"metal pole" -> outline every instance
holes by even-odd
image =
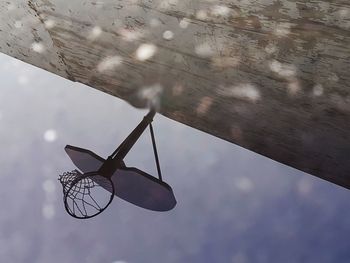
[[[142,134],[149,124],[153,121],[153,117],[155,116],[156,112],[156,111],[152,109],[143,119],[139,124],[130,134],[116,150],[115,150],[110,157],[112,157],[114,161],[115,160],[122,160],[127,154]]]

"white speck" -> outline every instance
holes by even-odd
[[[246,100],[253,102],[254,102],[258,101],[261,97],[259,90],[254,85],[247,83],[249,84],[242,84],[234,86],[230,88],[223,89],[219,89],[221,94],[222,95],[230,97],[234,97],[239,99]]]
[[[140,61],[144,61],[149,59],[155,55],[157,48],[154,44],[143,44],[139,46],[139,47],[136,51],[136,58]]]
[[[179,27],[183,29],[186,29],[189,25],[189,20],[187,18],[183,18],[179,23]]]
[[[195,53],[200,56],[206,58],[211,57],[214,53],[213,49],[211,47],[208,43],[203,43],[201,44],[196,46],[195,49]]]
[[[203,115],[207,113],[211,106],[213,102],[213,99],[209,97],[203,97],[200,101],[199,105],[197,107],[196,111],[198,115]]]
[[[275,60],[274,59],[271,63],[270,61],[270,68],[273,72],[277,72],[276,73],[280,71],[282,67],[282,64],[279,62]]]
[[[100,73],[105,71],[109,71],[114,69],[122,63],[122,58],[119,56],[112,56],[114,57],[109,57],[105,58],[98,64],[97,69]]]
[[[144,33],[143,32],[139,30],[134,30],[122,29],[117,32],[122,36],[122,37],[124,41],[130,42],[135,41],[142,37]]]
[[[230,13],[230,8],[226,7],[228,6],[222,5],[217,5],[213,7],[211,11],[212,15],[217,16],[227,17]]]
[[[52,219],[55,215],[55,209],[53,205],[51,204],[44,204],[42,208],[42,214],[44,218],[49,220]]]
[[[319,96],[323,95],[323,86],[320,84],[318,84],[313,87],[313,92],[314,96]]]
[[[54,142],[57,138],[57,134],[55,130],[51,129],[50,129],[46,131],[45,130],[44,137],[45,141],[50,142]]]
[[[199,10],[198,12],[197,10],[196,17],[197,19],[202,20],[206,20],[208,18],[207,11],[203,10]]]
[[[147,99],[153,99],[155,97],[159,96],[159,95],[162,91],[163,90],[162,86],[158,83],[151,86],[147,86],[141,89],[140,92],[140,97]]]
[[[171,31],[168,30],[163,33],[163,38],[167,40],[169,40],[173,39],[174,35],[175,34]]]
[[[274,60],[270,62],[269,66],[271,70],[272,71],[285,78],[294,77],[296,74],[297,69],[296,68],[294,65],[284,64],[281,63],[275,60]]]
[[[151,106],[157,108],[159,107],[160,97],[162,93],[163,89],[163,87],[158,83],[155,84],[150,86],[143,87],[139,92],[139,97],[147,101],[149,105],[147,106]]]
[[[102,33],[103,32],[101,28],[102,27],[96,26],[92,28],[88,37],[89,40],[92,41],[96,40]]]
[[[49,19],[45,21],[44,24],[47,29],[51,29],[55,26],[56,22],[54,20],[50,19]]]
[[[243,192],[249,192],[253,190],[254,186],[253,182],[248,178],[246,177],[239,177],[241,178],[237,178],[235,184],[237,188]]]
[[[16,22],[15,20],[14,27],[18,29],[21,28],[22,28],[23,24],[21,21],[17,20]]]
[[[42,185],[44,191],[49,194],[52,193],[54,193],[56,188],[54,182],[52,180],[48,179],[44,181]]]
[[[33,44],[32,42],[31,48],[34,52],[41,53],[42,53],[46,50],[45,49],[44,45],[40,42],[34,42]]]

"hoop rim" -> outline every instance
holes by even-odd
[[[74,180],[70,186],[67,191],[65,191],[63,199],[66,212],[71,216],[78,219],[88,219],[96,216],[100,214],[110,205],[114,198],[115,192],[115,188],[112,180],[108,177],[103,176],[105,179],[109,181],[111,186],[112,186],[112,192],[107,191],[109,190],[103,189],[105,190],[111,194],[110,198],[107,204],[98,212],[92,215],[88,216],[78,216],[74,214],[71,210],[68,205],[67,199],[69,193],[76,184],[82,180],[88,177],[91,177],[96,175],[100,175],[98,171],[93,171],[95,172],[90,172],[82,174],[80,177],[74,179]]]

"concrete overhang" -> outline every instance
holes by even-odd
[[[41,0],[32,1],[13,0],[0,2],[0,51],[11,56],[71,80],[82,83],[125,100],[137,107],[144,107],[151,101],[157,104],[160,113],[172,119],[206,132],[303,171],[345,187],[350,188],[350,89],[350,2],[341,0],[329,1],[323,0],[308,2],[289,0],[272,1],[260,0],[230,1],[124,0],[87,1]]]

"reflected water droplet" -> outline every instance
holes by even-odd
[[[196,17],[197,19],[202,20],[206,20],[208,18],[207,11],[205,10],[199,10],[198,12],[197,10]]]
[[[154,85],[143,87],[140,92],[140,96],[143,98],[148,99],[153,99],[155,97],[159,96],[163,89],[161,85],[159,84],[154,84]]]
[[[200,101],[200,102],[196,110],[197,114],[199,115],[203,115],[207,113],[210,108],[211,104],[212,106],[213,100],[213,99],[209,97],[203,97]]]
[[[139,47],[136,51],[136,58],[140,61],[144,61],[149,59],[155,55],[157,48],[154,44],[143,44],[139,46]]]
[[[269,66],[271,70],[272,71],[276,73],[282,77],[287,78],[294,77],[296,74],[297,70],[295,66],[293,65],[287,64],[283,64],[276,60],[272,60],[271,62],[270,60]]]
[[[315,96],[319,96],[323,95],[323,86],[320,84],[318,84],[314,86],[313,89],[313,95]]]
[[[44,181],[42,185],[43,190],[48,194],[54,193],[56,188],[55,183],[52,181],[54,180],[48,179]]]
[[[119,56],[113,56],[111,57],[107,57],[102,60],[98,65],[97,68],[98,72],[102,73],[103,72],[112,70],[119,66],[122,62],[122,58]]]
[[[179,27],[183,29],[185,29],[189,26],[190,22],[189,24],[189,19],[185,18],[183,18],[179,23]]]
[[[174,33],[172,31],[168,30],[163,33],[163,38],[167,40],[169,40],[173,39],[174,35]]]
[[[147,106],[151,106],[156,108],[157,109],[159,108],[160,104],[160,97],[163,91],[163,87],[158,83],[155,84],[150,86],[143,87],[140,91],[139,90],[138,96],[143,99],[147,101],[149,105]]]
[[[239,177],[241,178],[237,178],[235,182],[236,187],[243,192],[249,192],[253,190],[254,189],[254,185],[252,181],[247,177]]]
[[[44,22],[45,28],[50,29],[54,28],[54,27],[56,23],[54,20],[50,19],[49,19],[45,21]]]
[[[51,129],[50,129],[46,131],[45,130],[44,137],[45,141],[50,142],[54,142],[57,138],[57,134],[55,130]]]
[[[41,53],[43,53],[45,50],[45,46],[40,42],[34,42],[33,44],[32,42],[31,48],[34,52]]]
[[[53,204],[44,204],[42,208],[42,214],[44,218],[48,220],[52,219],[55,215],[55,206],[54,208]]]
[[[219,95],[230,97],[235,97],[235,98],[249,101],[253,102],[257,102],[261,97],[260,93],[258,89],[255,85],[248,83],[245,84],[241,84],[231,87],[222,87],[217,91],[221,94]]]
[[[195,53],[200,56],[206,58],[211,57],[214,53],[213,49],[212,48],[209,44],[210,43],[205,42],[205,43],[200,44],[195,47]]]
[[[212,15],[216,16],[227,17],[230,13],[230,8],[224,5],[216,5],[212,7],[211,11]]]
[[[134,30],[124,29],[120,29],[118,32],[122,37],[124,41],[131,42],[135,41],[141,38],[144,34],[144,32],[140,30]]]
[[[103,32],[101,27],[97,26],[96,26],[92,28],[88,36],[88,39],[91,41],[93,41],[97,39],[102,33]]]

